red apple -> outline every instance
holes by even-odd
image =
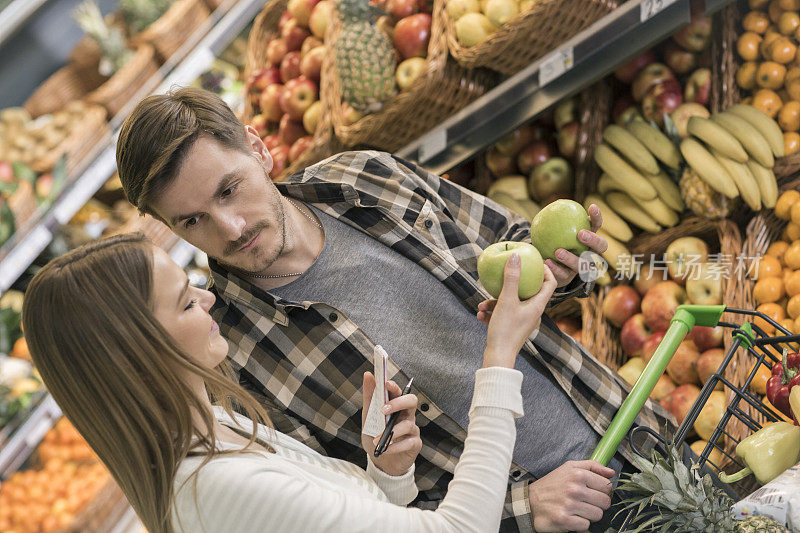
[[[399,20],[395,26],[393,37],[395,48],[399,51],[401,58],[406,59],[412,57],[426,57],[431,30],[431,16],[425,13],[418,13]]]
[[[699,116],[707,119],[710,115],[709,110],[702,105],[692,102],[686,102],[677,107],[671,114],[671,118],[680,137],[684,138],[688,136],[688,121],[693,116]]]
[[[272,179],[277,179],[285,169],[288,163],[288,157],[290,149],[289,145],[282,144],[270,151],[270,153],[273,159],[273,167],[269,174]]]
[[[517,174],[516,164],[513,157],[501,154],[495,147],[491,147],[486,153],[486,164],[492,174],[497,178],[498,178],[508,175]]]
[[[667,374],[662,374],[650,394],[651,398],[657,401],[661,400],[669,394],[676,388],[676,384],[672,380]]]
[[[572,168],[566,160],[560,157],[552,157],[545,162],[537,166],[530,175],[528,182],[530,196],[537,200],[543,201],[554,195],[568,195],[572,193],[574,184]]]
[[[641,306],[646,322],[651,329],[655,331],[659,331],[668,329],[671,320],[678,306],[682,304],[689,303],[685,289],[673,281],[664,281],[659,283],[649,290],[642,300]]]
[[[405,60],[400,63],[396,69],[395,78],[398,86],[401,91],[408,89],[413,83],[417,79],[421,76],[425,69],[426,59],[419,57],[414,57]]]
[[[643,347],[646,340],[652,335],[652,331],[648,328],[641,312],[630,317],[623,325],[620,334],[621,345],[623,352],[629,356],[634,357],[641,356]]]
[[[651,63],[639,72],[634,80],[632,87],[632,95],[637,102],[641,102],[644,97],[650,89],[652,87],[667,80],[675,79],[674,73],[665,65],[661,63]]]
[[[299,139],[293,143],[291,147],[288,155],[288,159],[290,163],[295,162],[310,146],[312,144],[313,138],[312,136],[304,136]]]
[[[326,52],[325,46],[319,46],[308,52],[301,60],[300,67],[301,75],[315,82],[319,82],[321,73],[322,66]]]
[[[261,94],[259,102],[259,106],[263,115],[270,121],[276,122],[279,121],[284,112],[281,107],[281,100],[284,90],[284,86],[279,83],[275,83],[268,86]]]
[[[641,350],[642,357],[647,363],[651,359],[657,348],[660,343],[665,335],[666,331],[659,331],[652,334],[646,338],[642,345]]]
[[[300,68],[301,56],[299,51],[293,51],[286,54],[281,63],[280,70],[281,79],[285,84],[290,80],[298,77],[301,73]]]
[[[725,355],[725,351],[721,348],[712,348],[701,353],[699,357],[696,361],[696,370],[701,384],[705,384],[717,371],[723,362]],[[715,390],[723,390],[723,385],[719,381],[715,387]]]
[[[279,19],[278,24],[278,31],[281,32],[286,23],[293,19],[292,14],[287,11],[285,11],[281,16]]]
[[[413,15],[419,11],[419,2],[416,0],[387,0],[384,9],[393,17],[396,22],[406,17]]]
[[[311,13],[314,8],[319,1],[320,0],[289,0],[287,6],[287,10],[301,26],[308,26]]]
[[[265,136],[262,140],[265,146],[270,153],[276,148],[282,144],[280,138],[278,134],[272,134]]]
[[[250,121],[250,125],[257,131],[258,136],[262,138],[268,134],[267,125],[267,117],[262,114],[259,114],[252,117]]]
[[[630,93],[626,92],[616,98],[614,105],[612,109],[612,118],[615,122],[619,122],[620,116],[628,109],[632,107],[636,108],[636,103]]]
[[[261,69],[254,72],[250,75],[250,89],[256,92],[263,92],[269,85],[281,82],[279,69],[272,67],[269,68]]]
[[[301,122],[294,120],[287,114],[281,118],[279,125],[279,132],[278,134],[282,142],[287,145],[287,149],[290,146],[300,138],[306,135],[306,132]]]
[[[318,89],[316,84],[303,76],[288,81],[285,85],[280,97],[280,106],[282,110],[294,120],[302,120],[303,115],[308,108],[317,100],[318,94]]]
[[[546,162],[551,156],[550,146],[542,140],[535,140],[526,146],[518,153],[516,161],[520,172],[525,175],[529,175],[537,165]]]
[[[313,35],[320,39],[324,39],[326,30],[329,24],[330,19],[332,15],[333,3],[329,0],[321,0],[314,8],[309,19],[309,27]]]
[[[580,331],[580,325],[576,319],[572,317],[565,317],[555,321],[555,323],[559,328],[563,332],[571,336]]]
[[[565,125],[576,120],[576,117],[578,105],[575,98],[570,98],[563,101],[556,106],[553,113],[553,120],[556,130],[560,130]]]
[[[693,72],[687,80],[685,90],[685,98],[687,102],[694,102],[706,106],[710,100],[711,82],[711,71],[707,68],[702,68]]]
[[[701,352],[707,351],[713,348],[717,348],[723,346],[724,328],[720,326],[710,327],[698,326],[694,326],[689,335],[688,338],[692,340]]]
[[[289,51],[285,41],[280,38],[275,38],[268,43],[266,51],[266,57],[268,62],[273,65],[280,65],[282,60]]]
[[[677,74],[685,74],[697,67],[697,55],[680,47],[675,42],[671,41],[667,45],[664,52],[665,63]]]
[[[656,61],[656,57],[652,49],[648,49],[648,50],[637,56],[621,66],[617,68],[614,72],[615,77],[620,81],[628,85],[632,83],[637,74],[648,65]]]
[[[14,183],[15,179],[13,167],[9,162],[4,160],[0,160],[0,182],[7,183]]]
[[[648,291],[651,288],[660,282],[666,280],[666,272],[663,271],[659,272],[652,269],[651,265],[646,264],[641,266],[634,282],[634,286],[641,296],[644,296]]]
[[[664,114],[671,114],[683,101],[680,84],[675,80],[667,80],[652,87],[645,96],[642,102],[642,113],[645,119],[655,121],[660,127],[663,123],[664,119]]]
[[[530,126],[525,125],[505,135],[495,142],[494,146],[500,154],[507,156],[516,156],[519,151],[533,140],[533,132]]]
[[[557,137],[558,148],[561,155],[565,157],[570,158],[574,156],[577,146],[579,127],[579,123],[575,121],[563,126],[559,131]]]
[[[283,27],[281,31],[281,35],[289,51],[298,51],[300,50],[305,39],[310,35],[309,31],[300,25],[297,20],[291,18]]]
[[[619,328],[630,318],[640,312],[640,306],[641,298],[634,288],[626,285],[619,285],[611,289],[603,300],[602,309],[603,316],[613,325]]]
[[[685,340],[680,343],[666,369],[667,374],[671,377],[676,384],[692,384],[698,382],[698,376],[695,365],[700,356],[700,352],[691,340]]]
[[[688,414],[697,398],[700,394],[700,390],[696,385],[690,384],[685,384],[677,387],[670,393],[660,401],[660,404],[675,417],[678,425],[680,425]]]
[[[35,193],[38,198],[43,199],[49,197],[53,190],[54,181],[52,173],[46,173],[41,175],[36,179],[35,184]]]
[[[309,52],[315,48],[324,46],[323,41],[313,35],[308,37],[304,41],[300,51],[301,53],[301,58],[304,58]]]
[[[316,132],[322,113],[322,103],[318,100],[311,105],[305,112],[302,119],[303,125],[308,134],[312,135]]]
[[[691,22],[676,32],[673,37],[676,43],[686,50],[693,52],[700,52],[706,49],[710,43],[712,30],[712,21],[710,17],[698,16],[693,16]]]
[[[692,236],[677,238],[669,244],[664,254],[664,258],[667,263],[667,268],[671,278],[680,285],[685,285],[687,277],[696,275],[695,270],[701,265],[707,261],[709,251],[708,246],[702,239]]]

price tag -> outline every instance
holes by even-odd
[[[52,234],[45,226],[37,226],[27,235],[19,243],[0,264],[0,291],[5,291],[24,271],[50,242],[52,239]]]
[[[432,132],[422,139],[419,149],[419,162],[424,163],[445,149],[447,145],[447,131],[444,129],[440,129]]]
[[[641,4],[640,21],[643,22],[649,19],[670,5],[676,2],[676,0],[642,0]]]
[[[574,49],[571,47],[564,49],[555,51],[548,56],[543,60],[539,69],[539,87],[543,87],[573,67],[574,63]]]

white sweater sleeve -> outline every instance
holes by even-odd
[[[354,532],[496,532],[499,527],[516,433],[513,417],[522,415],[521,373],[515,370],[494,367],[477,371],[468,433],[464,449],[445,497],[436,511],[410,508],[325,488],[308,479],[286,474],[271,468],[268,461],[219,458],[206,465],[198,475],[196,508],[191,481],[176,495],[174,524],[179,530],[235,533],[331,531]],[[387,493],[405,494],[409,482],[406,475],[378,482]]]

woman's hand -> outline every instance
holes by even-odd
[[[538,293],[528,300],[520,301],[518,295],[518,288],[521,268],[518,254],[513,253],[505,266],[503,287],[498,299],[485,301],[479,304],[477,319],[488,325],[486,349],[484,353],[484,367],[493,366],[501,366],[512,368],[520,350],[532,333],[539,327],[541,316],[557,285],[557,280],[545,264],[543,285]]]
[[[579,270],[579,257],[563,248],[559,248],[555,253],[558,262],[551,259],[545,260],[545,265],[549,267],[557,282],[558,287],[563,287],[569,284],[577,274]],[[608,243],[604,238],[595,233],[602,225],[602,215],[599,207],[595,204],[591,204],[587,211],[590,217],[590,221],[591,231],[584,230],[580,230],[577,235],[578,240],[599,255],[605,252],[608,247]]]
[[[412,394],[402,395],[402,390],[394,381],[387,381],[386,386],[390,400],[382,409],[382,413],[387,416],[395,412],[399,412],[398,418],[393,429],[393,435],[389,446],[378,458],[374,457],[374,451],[379,440],[380,436],[374,438],[361,433],[362,446],[375,466],[385,473],[392,476],[402,476],[411,468],[422,446],[419,429],[415,422],[415,414],[417,406],[417,396]],[[363,427],[376,384],[376,380],[372,373],[364,372],[363,384],[362,428]]]

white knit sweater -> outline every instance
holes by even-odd
[[[288,436],[260,425],[258,437],[275,448],[276,453],[246,452],[217,457],[200,470],[194,492],[194,478],[183,484],[202,461],[202,457],[189,457],[180,466],[176,478],[173,523],[177,531],[196,533],[295,532],[428,532],[483,532],[498,531],[516,434],[514,418],[522,416],[521,371],[494,367],[477,370],[466,443],[446,496],[435,512],[405,507],[417,494],[412,469],[403,476],[393,477],[381,472],[370,461],[366,471],[348,462],[323,456]],[[219,408],[214,412],[221,423],[250,430],[252,422],[240,416],[234,421]],[[240,446],[219,441],[219,449],[236,449]]]

